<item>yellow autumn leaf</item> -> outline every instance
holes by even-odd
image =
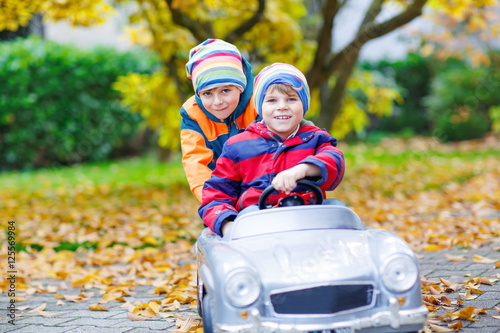
[[[116,300],[119,298],[121,298],[121,292],[109,293],[110,292],[106,293],[102,296],[100,301],[98,302],[104,304],[114,300]]]
[[[475,307],[469,306],[459,311],[452,313],[455,315],[459,318],[466,320],[474,321],[473,316],[474,318],[474,313]]]
[[[456,321],[458,322],[448,324],[448,327],[454,330],[455,331],[456,331],[460,330],[463,326],[462,322],[460,321]]]
[[[109,311],[108,309],[101,304],[96,303],[91,305],[90,304],[89,309],[91,311]]]
[[[149,303],[149,308],[156,314],[158,314],[159,313],[161,309],[161,305],[157,304],[159,303],[153,302],[149,302],[148,305]]]
[[[473,300],[477,298],[479,296],[475,295],[472,295],[472,294],[471,290],[467,290],[465,296],[465,300]]]
[[[79,279],[76,280],[71,283],[71,287],[75,288],[84,286],[86,284],[93,280],[97,279],[99,278],[95,275],[91,274],[92,275],[88,275],[83,278]]]
[[[151,318],[155,318],[158,317],[156,312],[154,312],[148,305],[148,308],[141,310],[140,315]]]
[[[486,264],[493,263],[497,262],[498,259],[492,259],[477,255],[473,255],[474,260],[475,261],[473,262]]]

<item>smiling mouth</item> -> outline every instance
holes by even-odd
[[[286,120],[291,118],[291,116],[278,116],[273,118],[276,118],[274,119],[282,120]]]

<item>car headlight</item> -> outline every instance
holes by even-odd
[[[389,289],[395,292],[404,292],[413,287],[417,280],[418,276],[418,269],[417,265],[412,258],[406,255],[397,255],[390,258],[382,267],[382,279],[385,286]]]
[[[238,271],[228,276],[225,286],[225,292],[228,299],[231,304],[238,307],[245,307],[250,305],[256,301],[260,294],[260,285],[259,281],[255,275],[249,271],[245,270],[241,270],[243,271]]]

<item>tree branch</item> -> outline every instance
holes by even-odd
[[[428,0],[415,0],[406,10],[386,21],[378,24],[375,24],[373,20],[361,26],[354,40],[341,51],[334,55],[332,55],[323,68],[322,81],[327,79],[331,74],[346,64],[352,56],[359,52],[362,46],[371,40],[384,35],[408,23],[422,14],[422,9]]]
[[[226,36],[224,40],[230,43],[234,43],[235,41],[259,22],[264,16],[264,12],[266,4],[266,0],[259,0],[259,6],[257,10],[253,16],[231,32]]]
[[[197,40],[198,42],[202,42],[209,38],[213,38],[214,36],[213,30],[211,24],[207,23],[202,23],[199,21],[195,21],[190,18],[186,15],[179,9],[172,7],[172,0],[165,0],[171,12],[173,22],[180,26],[184,27],[190,31]]]
[[[175,82],[177,93],[177,95],[181,103],[187,99],[186,93],[183,91],[182,86],[182,82],[179,76],[177,71],[178,67],[176,63],[176,56],[172,57],[168,63],[166,63],[166,64],[167,69],[168,67],[169,75],[173,77]]]
[[[374,21],[375,19],[381,11],[384,0],[374,0],[367,11],[358,31],[357,34],[358,36],[365,25],[369,23]]]
[[[321,76],[323,67],[323,62],[331,54],[331,45],[334,19],[338,11],[340,6],[337,0],[327,0],[324,10],[323,21],[323,25],[320,29],[318,34],[317,41],[318,48],[317,48],[314,61],[312,66],[307,74],[308,81],[310,88],[316,87],[316,83]]]

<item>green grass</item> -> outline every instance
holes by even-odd
[[[156,186],[187,185],[187,182],[179,156],[170,162],[166,163],[158,161],[155,155],[149,155],[128,159],[95,163],[81,164],[72,166],[41,169],[29,171],[17,171],[0,173],[0,182],[2,190],[11,191],[15,190],[32,191],[62,187],[73,187],[79,185],[87,185],[96,186],[104,184],[111,186],[124,185],[136,185],[143,186],[152,185]]]
[[[371,147],[367,146],[363,149],[349,150],[349,148],[340,147],[343,151],[345,157],[348,162],[352,162],[352,165],[360,165],[380,163],[384,165],[399,166],[403,166],[410,161],[415,161],[425,163],[427,159],[446,159],[450,160],[455,159],[470,161],[482,160],[491,157],[500,158],[500,150],[489,149],[482,151],[477,151],[469,150],[465,151],[451,150],[448,152],[443,152],[432,150],[421,151],[409,150],[402,152],[393,152],[387,149],[375,145]]]
[[[162,186],[166,187],[174,185],[188,186],[179,156],[168,163],[158,161],[154,154],[141,157],[96,163],[83,164],[66,167],[49,168],[30,171],[17,171],[0,173],[0,179],[1,189],[5,191],[21,190],[27,192],[62,187],[70,188],[80,185],[87,185],[96,186],[104,184],[111,186],[126,185],[151,186]],[[412,161],[425,164],[430,160],[436,160],[441,159],[450,161],[456,159],[470,162],[491,157],[500,158],[500,150],[489,149],[481,151],[469,150],[465,151],[453,150],[442,152],[431,150],[407,150],[400,152],[393,152],[390,147],[385,147],[375,144],[355,144],[353,145],[340,145],[339,149],[343,150],[346,160],[346,164],[351,170],[368,165],[379,165],[389,167],[403,167]]]

